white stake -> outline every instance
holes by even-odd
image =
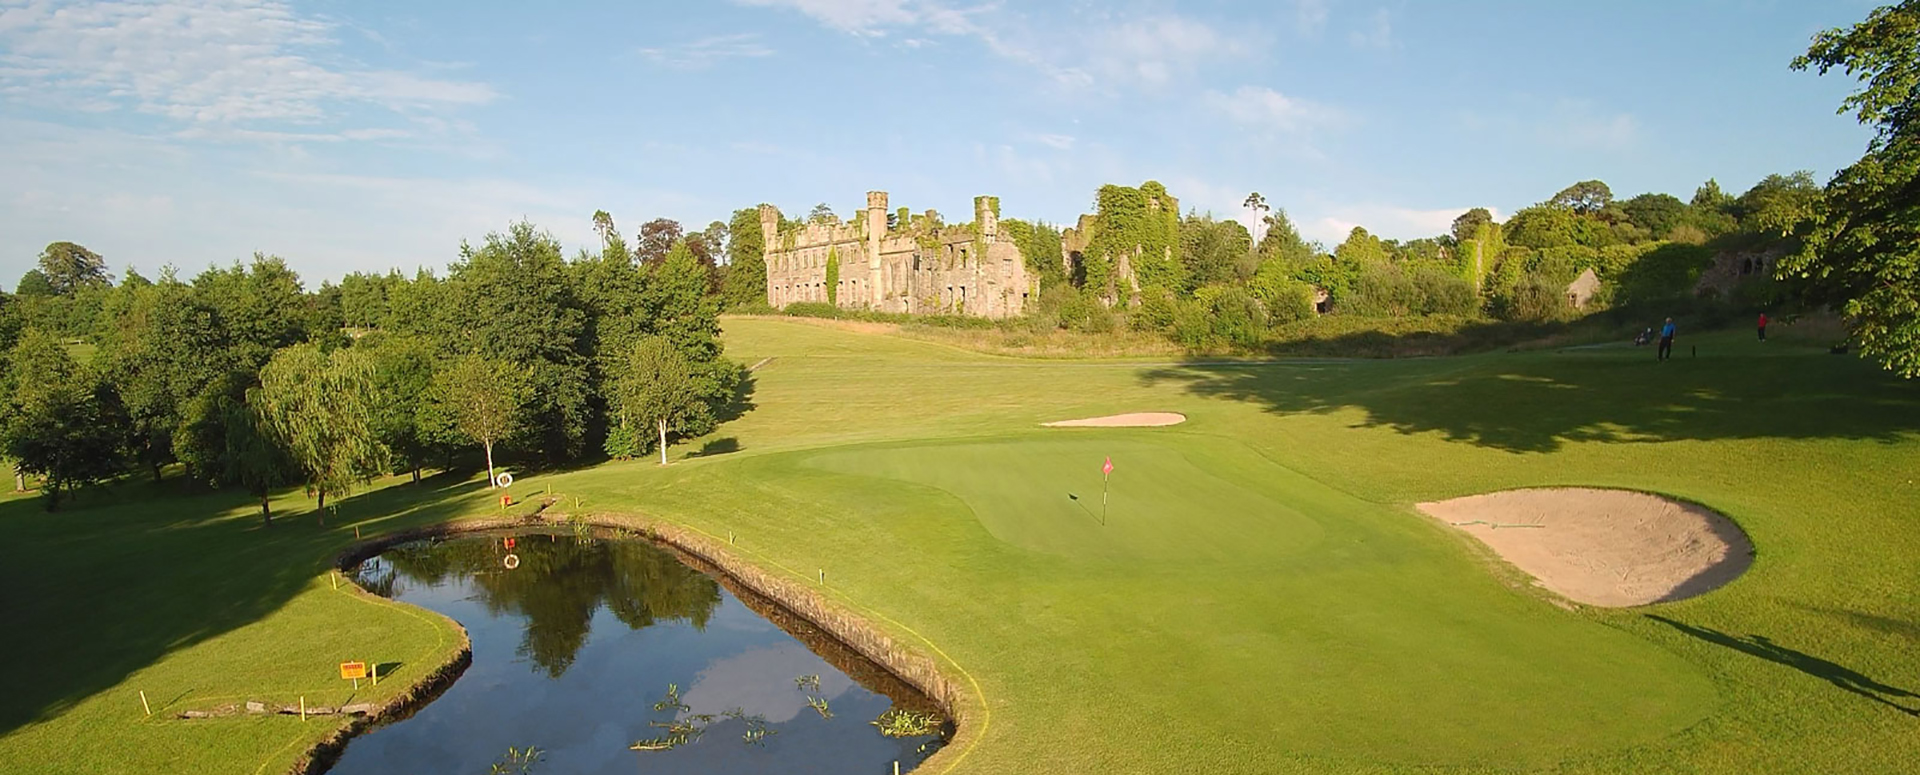
[[[151,716],[151,710],[143,690],[142,689],[139,693],[146,716]]]

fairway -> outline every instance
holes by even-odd
[[[1910,694],[1920,688],[1920,595],[1913,473],[1920,460],[1920,394],[1863,363],[1780,337],[1763,347],[1731,333],[1698,338],[1701,355],[1656,365],[1646,349],[1611,347],[1400,361],[1296,361],[1261,365],[1019,360],[828,326],[759,319],[727,320],[729,356],[753,364],[752,409],[709,437],[674,446],[671,466],[635,461],[519,478],[522,497],[552,488],[572,510],[657,516],[725,540],[749,563],[811,585],[943,665],[964,691],[969,730],[921,771],[1007,774],[1042,772],[1390,773],[1397,772],[1748,773],[1791,762],[1802,772],[1898,772],[1920,754]],[[142,721],[134,690],[286,694],[330,683],[277,644],[301,644],[318,663],[378,630],[430,660],[439,634],[376,606],[343,614],[319,569],[358,526],[371,533],[493,511],[476,482],[440,482],[355,496],[321,529],[291,492],[275,510],[292,514],[264,533],[234,500],[207,498],[90,507],[49,517],[21,499],[0,504],[6,524],[45,545],[9,569],[10,589],[35,593],[17,620],[85,648],[9,645],[9,657],[49,667],[10,700],[0,762],[50,761],[79,746],[56,772],[130,772],[154,750],[206,772],[279,771],[320,728],[286,720]],[[1559,485],[1639,489],[1703,504],[1735,520],[1758,549],[1752,568],[1727,586],[1678,603],[1612,610],[1564,604],[1467,535],[1416,512],[1413,504],[1505,489]],[[1163,428],[1039,428],[1040,422],[1134,411],[1181,412],[1188,422]],[[104,617],[74,625],[51,578],[86,579]],[[194,594],[217,579],[245,607],[196,606]],[[1114,460],[1103,526],[1101,463]],[[199,549],[221,561],[173,562]]]

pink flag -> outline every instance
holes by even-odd
[[[1102,468],[1103,476],[1107,476],[1111,474],[1114,469],[1110,456],[1106,458]]]

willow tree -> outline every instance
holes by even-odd
[[[670,430],[682,429],[706,417],[711,411],[703,396],[700,381],[693,365],[682,351],[664,337],[648,336],[637,341],[624,364],[617,381],[621,427],[626,428],[635,423],[649,424],[657,434],[662,466],[667,465],[667,435]]]
[[[532,377],[528,368],[501,359],[470,352],[457,359],[436,377],[436,397],[458,433],[483,447],[487,463],[489,488],[497,486],[494,459],[494,446],[513,437],[522,427],[522,415],[532,396]]]
[[[286,454],[317,499],[323,525],[327,496],[344,497],[385,469],[388,453],[375,434],[370,403],[375,394],[374,363],[368,355],[347,348],[325,354],[316,344],[300,344],[278,350],[260,373],[260,386],[248,393],[248,402],[273,440]]]

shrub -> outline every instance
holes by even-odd
[[[794,302],[783,308],[782,313],[789,316],[835,319],[842,317],[842,311],[837,306],[824,302]]]
[[[1354,291],[1339,301],[1336,306],[1341,313],[1370,317],[1398,317],[1413,314],[1420,305],[1419,294],[1412,280],[1397,266],[1390,264],[1370,264],[1363,266],[1354,282]]]
[[[1463,316],[1474,314],[1479,305],[1479,300],[1471,283],[1436,268],[1427,267],[1416,270],[1412,279],[1419,301],[1418,312],[1426,315],[1439,314]]]
[[[1239,348],[1252,348],[1262,340],[1268,326],[1269,318],[1264,308],[1254,296],[1240,286],[1227,287],[1215,296],[1210,307],[1211,313],[1211,332],[1220,340]]]
[[[1139,306],[1128,316],[1129,327],[1137,331],[1168,331],[1173,324],[1179,301],[1174,295],[1162,289],[1150,289],[1142,292]]]

